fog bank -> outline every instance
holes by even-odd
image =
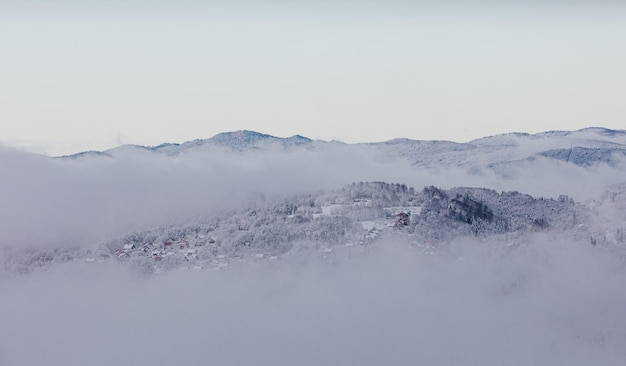
[[[626,357],[626,322],[622,314],[626,304],[624,263],[608,248],[593,247],[585,243],[560,242],[550,234],[533,236],[518,247],[470,240],[458,241],[430,256],[403,243],[385,242],[332,263],[311,259],[271,262],[219,271],[182,271],[143,279],[113,263],[76,263],[57,266],[47,272],[0,281],[0,364],[8,366],[45,364],[56,365],[151,365],[155,364],[218,365],[248,364],[261,365],[409,365],[424,364],[447,365],[622,365]]]
[[[580,201],[600,196],[607,185],[626,181],[626,170],[621,162],[616,167],[603,164],[585,167],[545,158],[513,162],[492,167],[456,167],[444,166],[434,169],[416,166],[404,159],[384,157],[362,146],[330,143],[313,149],[273,149],[244,152],[227,152],[217,149],[195,152],[173,157],[140,149],[126,148],[109,157],[85,157],[74,159],[56,159],[0,148],[0,167],[2,174],[0,189],[0,246],[51,246],[92,245],[109,238],[166,224],[175,224],[252,201],[326,189],[336,189],[353,182],[366,181],[400,182],[418,189],[432,185],[447,188],[462,186],[484,187],[502,191],[514,190],[538,196],[557,197],[564,193]]]

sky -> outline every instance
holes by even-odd
[[[625,128],[626,62],[626,6],[617,1],[532,1],[522,4],[512,1],[230,1],[74,1],[0,0],[0,144],[56,156],[87,150],[101,150],[127,143],[149,145],[211,137],[220,132],[248,129],[283,137],[299,134],[316,139],[361,142],[380,141],[398,137],[466,141],[483,136],[516,131],[572,130],[590,126]]]

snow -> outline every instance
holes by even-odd
[[[321,206],[322,211],[321,215],[324,216],[331,216],[335,215],[338,211],[346,207],[347,205],[336,204],[333,204],[329,205],[325,205]]]
[[[379,222],[371,221],[361,221],[360,223],[364,230],[369,231],[375,228],[380,228],[380,224]]]

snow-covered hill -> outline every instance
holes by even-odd
[[[304,252],[325,257],[341,256],[350,251],[360,251],[384,238],[393,237],[412,246],[431,249],[462,237],[516,236],[525,233],[541,231],[556,231],[576,235],[582,226],[590,226],[590,210],[565,196],[554,199],[536,198],[516,192],[498,192],[480,188],[457,188],[445,190],[431,186],[418,191],[405,185],[380,182],[359,182],[340,189],[269,200],[246,207],[204,217],[179,225],[168,225],[144,231],[130,233],[107,241],[95,247],[60,248],[19,251],[13,249],[5,251],[3,267],[9,273],[27,273],[39,268],[75,260],[92,262],[110,260],[123,261],[147,273],[185,268],[220,268],[229,266],[234,260],[239,262],[282,259]]]

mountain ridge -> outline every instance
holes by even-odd
[[[219,133],[209,138],[192,140],[179,143],[171,143],[167,142],[152,146],[148,145],[138,145],[132,144],[122,145],[102,151],[86,151],[55,157],[59,158],[75,158],[82,157],[91,153],[110,154],[121,148],[128,147],[152,151],[164,151],[190,148],[205,145],[210,145],[228,147],[240,149],[257,146],[262,143],[281,143],[285,145],[298,145],[309,144],[314,142],[323,143],[330,142],[323,140],[314,140],[298,134],[288,137],[279,137],[251,130],[239,130]],[[523,138],[538,139],[559,136],[570,136],[577,134],[590,133],[609,138],[622,137],[626,136],[626,130],[615,130],[602,127],[588,127],[569,131],[562,130],[546,131],[533,134],[521,132],[513,132],[487,136],[465,142],[457,142],[449,140],[425,140],[400,137],[378,142],[342,143],[348,145],[378,145],[383,144],[387,145],[403,143],[419,143],[444,144],[458,147],[501,145],[500,141],[510,138]]]

